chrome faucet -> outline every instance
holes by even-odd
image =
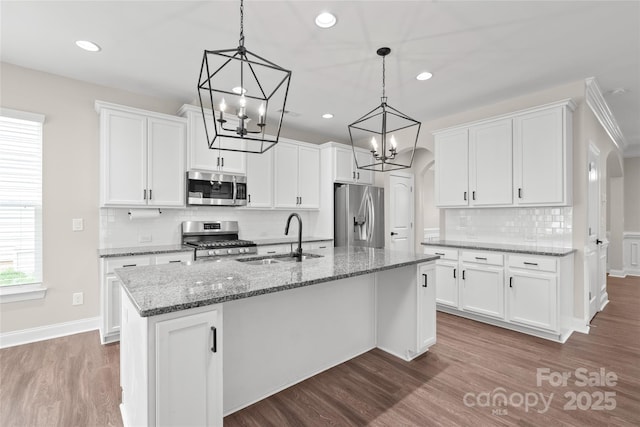
[[[289,215],[286,224],[285,231],[285,235],[288,235],[289,226],[292,218],[295,217],[297,218],[299,224],[298,231],[298,245],[297,250],[293,251],[292,255],[298,258],[297,261],[302,261],[302,249],[301,245],[302,241],[302,221],[300,217],[297,213],[293,213]]]

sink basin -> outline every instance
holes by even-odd
[[[297,262],[298,258],[289,254],[283,254],[279,255],[270,255],[260,256],[238,259],[235,261],[241,262],[252,265],[267,265],[280,263]],[[303,253],[301,260],[324,257],[323,255]]]

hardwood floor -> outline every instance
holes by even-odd
[[[428,426],[432,425],[497,426],[602,426],[640,426],[640,277],[630,277],[625,279],[608,278],[611,303],[594,318],[590,335],[576,333],[563,345],[438,312],[438,343],[426,354],[411,362],[404,362],[379,350],[374,350],[296,385],[225,418],[225,426]],[[34,344],[0,350],[0,426],[119,426],[118,345],[100,346],[96,331]],[[587,373],[604,371],[617,374],[616,386],[576,385],[578,367]],[[549,374],[571,372],[566,385],[553,386],[547,379],[537,386],[537,368],[548,369]],[[500,401],[493,401],[501,390],[508,399],[507,406],[499,406]],[[581,409],[592,406],[613,406],[611,410]],[[551,403],[546,411],[540,396]],[[570,401],[571,393],[576,393],[577,402]],[[606,392],[615,394],[602,399]]]

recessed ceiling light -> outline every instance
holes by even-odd
[[[425,71],[426,72],[422,72],[416,76],[416,79],[422,81],[432,78],[433,74]]]
[[[233,88],[232,91],[237,94],[242,94],[246,93],[247,90],[243,88],[238,86]]]
[[[335,25],[337,21],[336,17],[332,14],[328,12],[322,12],[316,17],[315,22],[316,25],[321,28],[329,28]]]
[[[92,52],[97,52],[101,50],[100,46],[90,41],[86,40],[77,40],[75,43],[78,47],[87,51]]]
[[[622,95],[627,93],[630,92],[628,89],[621,87],[619,87],[605,92],[604,95]]]
[[[334,116],[334,115],[330,113],[326,113],[322,115],[322,118],[329,119],[333,118]]]

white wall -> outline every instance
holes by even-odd
[[[624,230],[628,232],[640,232],[640,157],[624,158]]]

